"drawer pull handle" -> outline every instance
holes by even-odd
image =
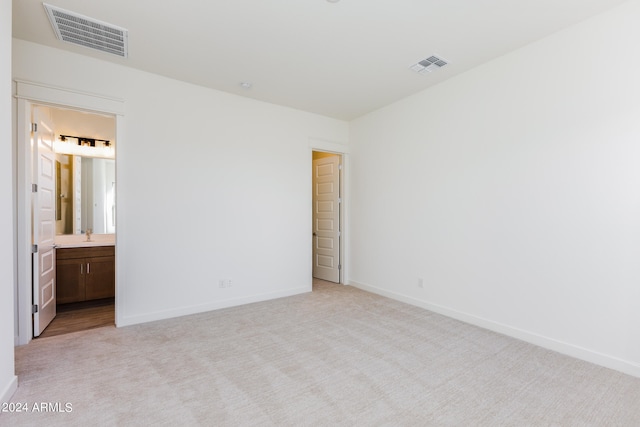
[[[87,263],[87,274],[90,274],[90,263]]]

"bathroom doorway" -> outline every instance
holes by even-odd
[[[79,258],[78,251],[100,247],[97,254],[89,254],[73,268],[76,274],[85,274],[82,280],[93,285],[82,297],[107,308],[110,317],[109,324],[115,325],[118,319],[117,286],[115,263],[117,256],[115,241],[116,206],[115,161],[116,144],[122,141],[124,103],[119,100],[18,81],[16,87],[17,130],[16,147],[18,168],[17,181],[17,196],[18,280],[15,304],[16,320],[16,345],[23,345],[47,329],[34,330],[36,315],[42,304],[56,298],[65,291],[55,284],[44,293],[36,286],[38,267],[36,259],[40,248],[32,244],[34,232],[33,207],[40,195],[32,174],[34,167],[31,145],[37,138],[37,126],[33,126],[34,107],[46,110],[53,129],[56,156],[50,169],[55,181],[53,219],[46,227],[53,228],[55,236],[54,248],[56,253],[60,250],[77,251],[66,259]],[[93,169],[102,171],[102,178],[94,179],[92,187],[100,186],[105,190],[83,208],[73,202],[82,202],[81,169],[84,161],[85,173]],[[57,309],[59,304],[70,304],[55,311],[62,313],[79,309],[83,301],[73,301],[67,293],[54,305]],[[89,323],[79,320],[76,312],[73,316],[76,323],[87,328]],[[100,159],[93,165],[88,165],[83,157]],[[55,257],[53,262],[48,261],[47,268],[57,270]],[[85,234],[88,228],[95,228],[100,234]],[[97,124],[102,121],[108,123],[107,131]],[[101,162],[111,156],[112,166]],[[62,151],[65,145],[74,148],[67,152]],[[67,123],[70,116],[76,124]],[[103,153],[94,156],[99,148]],[[75,181],[76,185],[70,185],[68,181]]]
[[[34,184],[38,195],[32,202],[34,227],[33,236],[34,242],[42,242],[34,253],[34,272],[47,271],[47,275],[34,274],[34,304],[33,337],[50,336],[115,324],[115,189],[116,185],[115,166],[115,118],[111,115],[104,115],[64,108],[34,104],[31,108],[34,122],[41,124],[31,129],[32,150],[34,157],[48,155],[44,161],[35,160],[33,169],[51,170],[51,178]],[[52,149],[50,154],[40,154],[40,148],[45,142]],[[51,238],[41,237],[47,231],[51,232]],[[50,249],[46,242],[54,243]],[[46,186],[47,181],[54,185]],[[38,174],[33,179],[40,179]]]

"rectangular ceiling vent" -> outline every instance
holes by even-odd
[[[128,30],[81,15],[44,3],[43,4],[58,39],[67,42],[126,58],[128,55]]]
[[[433,71],[441,68],[447,65],[449,61],[437,56],[433,55],[411,66],[410,65],[410,69],[419,73],[424,73]]]

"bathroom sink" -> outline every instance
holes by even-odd
[[[82,234],[83,235],[58,235],[54,238],[56,247],[61,248],[88,247],[97,246],[115,246],[115,234],[92,234],[90,239],[88,242],[86,235]]]

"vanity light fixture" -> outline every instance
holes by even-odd
[[[90,138],[82,137],[67,135],[60,135],[60,141],[66,142],[66,138],[72,138],[77,140],[77,145],[86,146],[96,147],[96,141],[102,141],[104,146],[110,146],[110,140],[105,140],[94,138]]]
[[[112,144],[109,140],[74,136],[70,135],[60,135],[58,140],[54,142],[54,151],[57,153],[93,157],[110,158],[114,158],[114,152]],[[75,140],[73,142],[69,140]]]

